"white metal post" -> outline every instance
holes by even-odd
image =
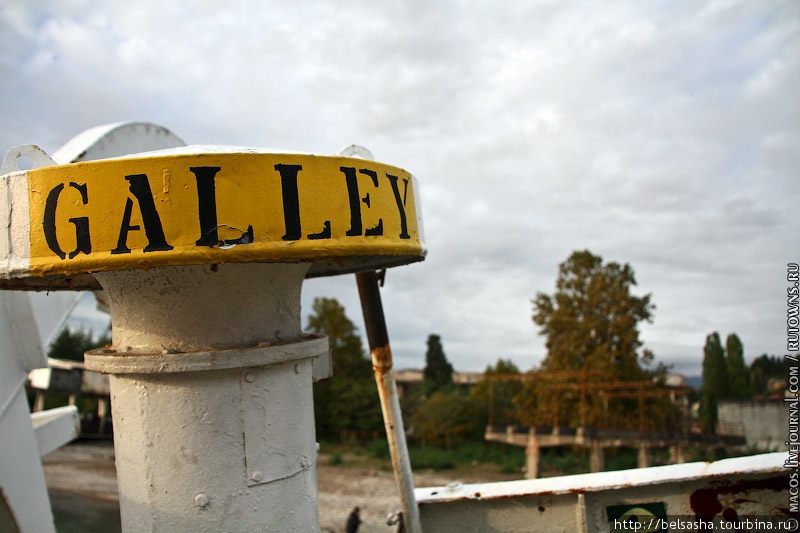
[[[300,288],[308,265],[237,264],[216,266],[166,267],[143,271],[118,271],[97,274],[111,304],[114,347],[87,353],[87,368],[112,373],[111,386],[117,471],[124,532],[233,531],[319,531],[316,502],[316,458],[311,367],[311,358],[328,352],[326,339],[304,337],[300,322]]]

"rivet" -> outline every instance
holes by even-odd
[[[259,471],[254,471],[252,475],[251,474],[251,479],[256,482],[258,482],[262,480],[262,473]]]
[[[200,493],[197,493],[194,499],[196,505],[201,508],[205,507],[209,505],[210,501],[206,493],[202,492],[198,492]]]
[[[249,372],[245,375],[245,378],[246,382],[251,383],[253,383],[255,379],[255,377],[253,373]]]
[[[300,372],[300,365],[299,363],[294,365],[294,370],[296,374],[299,374]]]

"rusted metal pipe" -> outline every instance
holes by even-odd
[[[357,282],[364,319],[381,405],[394,474],[403,506],[403,524],[407,533],[422,533],[419,514],[414,492],[414,486],[396,384],[392,368],[393,362],[378,284],[378,276],[375,270],[356,274]]]

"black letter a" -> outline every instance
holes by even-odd
[[[142,252],[165,251],[174,249],[166,241],[159,215],[156,209],[147,177],[145,174],[125,176],[129,183],[129,189],[138,202],[148,243]],[[116,254],[130,253],[132,251],[127,246],[127,236],[129,231],[140,229],[138,225],[130,225],[133,203],[129,197],[126,203],[117,246],[111,253]]]

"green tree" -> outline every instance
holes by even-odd
[[[721,344],[720,336],[716,331],[707,336],[704,348],[703,369],[703,382],[701,393],[700,418],[705,431],[711,433],[715,432],[718,419],[717,406],[718,400],[728,396],[728,376],[724,350]]]
[[[745,398],[751,396],[750,371],[746,366],[744,360],[744,351],[742,342],[736,334],[732,333],[726,339],[725,359],[728,381],[728,396],[732,398]]]
[[[538,293],[532,303],[534,307],[533,321],[546,338],[547,355],[542,365],[544,370],[599,370],[609,380],[637,380],[647,377],[640,364],[638,351],[642,345],[639,336],[638,324],[643,321],[651,322],[654,305],[650,302],[651,295],[635,296],[630,291],[636,284],[633,268],[629,264],[621,265],[615,262],[603,263],[602,258],[586,250],[573,252],[560,266],[554,295]]]
[[[495,365],[487,365],[485,373],[490,375],[509,374],[516,374],[520,373],[520,369],[512,360],[499,358]]]
[[[485,423],[481,423],[480,412],[480,405],[469,395],[464,394],[455,388],[436,392],[427,398],[412,418],[415,439],[424,445],[450,448],[470,440],[480,439],[485,429]]]
[[[111,337],[106,333],[96,339],[91,332],[82,329],[74,331],[66,326],[51,343],[48,350],[47,356],[53,358],[83,362],[85,352],[105,345],[111,343]]]
[[[427,340],[426,363],[423,376],[428,391],[431,392],[444,388],[452,384],[453,380],[453,368],[446,358],[439,335],[431,334]]]
[[[663,383],[668,373],[670,373],[674,365],[670,364],[668,365],[659,361],[653,366],[655,362],[655,355],[650,349],[644,349],[640,358],[641,364],[648,378],[658,383]]]
[[[343,307],[336,299],[331,298],[317,297],[312,304],[312,312],[308,319],[307,330],[313,333],[327,335],[332,356],[334,376],[364,378],[372,375],[371,363],[364,350],[361,337],[357,333],[357,328],[347,316]]]
[[[337,300],[328,298],[315,298],[306,329],[311,332],[328,336],[333,364],[333,378],[314,384],[314,403],[317,434],[323,438],[343,440],[350,436],[366,440],[372,438],[382,430],[382,419],[377,389],[372,372],[371,362],[366,355],[356,327],[345,314],[345,310]]]
[[[512,375],[520,373],[519,367],[510,360],[498,359],[495,365],[488,365],[484,373],[484,379],[473,388],[471,395],[481,407],[481,417],[488,424],[490,417],[492,425],[515,425],[519,424],[515,399],[522,390],[522,382],[518,379],[492,379],[501,375]]]
[[[764,354],[754,359],[750,366],[752,378],[752,386],[754,394],[765,395],[770,393],[768,385],[770,379],[787,379],[789,368],[788,360],[782,357],[771,355]]]
[[[653,373],[645,370],[642,365],[650,365],[655,357],[649,350],[638,353],[643,344],[639,336],[639,322],[652,321],[654,306],[651,302],[651,295],[638,296],[631,293],[637,282],[631,265],[612,262],[604,263],[603,259],[587,250],[573,252],[559,267],[554,295],[538,292],[532,303],[534,310],[532,319],[546,339],[547,354],[542,364],[542,371],[575,372],[584,370],[593,373],[584,377],[588,381],[636,381],[649,379]],[[575,376],[561,376],[540,380],[525,381],[523,392],[515,398],[515,402],[519,410],[519,418],[525,425],[579,425],[584,414],[583,422],[589,425],[599,424],[605,416],[601,399],[596,395],[583,396],[579,390],[567,388],[557,391],[555,384],[577,381]]]

